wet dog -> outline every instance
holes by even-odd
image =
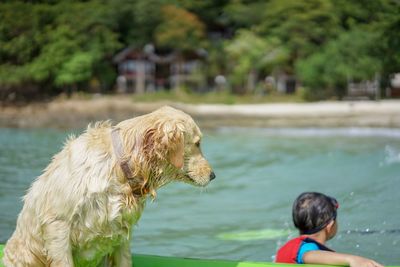
[[[163,107],[149,114],[123,121],[114,126],[107,122],[101,122],[93,126],[89,126],[85,133],[76,138],[71,137],[60,152],[53,157],[52,161],[32,185],[24,198],[24,206],[18,218],[16,229],[5,247],[3,260],[6,267],[73,266],[131,266],[130,238],[132,226],[139,220],[147,196],[155,197],[157,189],[172,181],[181,181],[198,186],[206,186],[215,176],[209,164],[201,152],[200,145],[202,133],[191,117],[183,112],[170,107]]]

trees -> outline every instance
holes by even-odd
[[[379,32],[380,36],[379,37],[380,46],[379,55],[381,57],[383,66],[382,73],[384,80],[384,87],[388,86],[388,82],[391,75],[400,72],[400,8],[400,4],[396,3],[390,3],[387,8],[389,11],[385,12],[384,19],[380,25],[381,30]]]
[[[300,59],[306,57],[315,52],[318,48],[322,46],[329,40],[337,35],[339,31],[338,26],[338,19],[334,15],[334,6],[331,1],[321,0],[300,1],[292,0],[283,1],[275,0],[271,0],[265,8],[262,21],[259,25],[255,27],[257,32],[266,38],[274,37],[280,40],[285,49],[289,51],[289,57],[286,66],[286,72],[293,75],[295,62]]]
[[[155,30],[155,40],[158,45],[162,47],[167,47],[171,49],[187,50],[200,48],[205,45],[205,25],[200,21],[196,15],[186,10],[173,5],[166,5],[162,7],[162,20]]]
[[[248,92],[253,92],[255,88],[258,77],[258,73],[264,71],[270,72],[275,67],[282,65],[287,60],[288,56],[287,50],[285,50],[277,39],[265,39],[248,30],[239,30],[233,40],[227,43],[225,49],[232,62],[231,73],[230,79],[233,87],[236,88],[243,88]]]
[[[306,89],[306,98],[311,100],[335,97],[341,98],[345,95],[348,81],[353,80],[357,81],[374,79],[376,75],[383,77],[400,70],[400,62],[397,55],[400,50],[398,45],[400,25],[399,20],[400,5],[389,1],[382,0],[378,1],[359,1],[355,2],[341,1],[336,2],[334,11],[339,21],[340,28],[337,37],[330,40],[309,56],[300,59],[295,63],[297,76],[301,79]]]
[[[1,44],[0,53],[2,63],[0,67],[0,85],[5,86],[23,86],[28,83],[36,83],[44,87],[48,86],[61,88],[71,86],[75,87],[81,82],[86,81],[95,76],[100,77],[102,73],[96,73],[94,66],[104,64],[104,59],[111,56],[116,49],[120,47],[116,33],[112,32],[113,22],[109,17],[108,6],[98,1],[91,1],[86,3],[76,2],[71,3],[65,2],[59,2],[55,4],[34,4],[18,2],[2,4],[0,8],[3,19],[2,27],[0,31],[0,40]]]
[[[346,79],[364,79],[376,72],[387,78],[391,74],[400,71],[399,47],[400,17],[400,5],[398,1],[386,0],[367,1],[323,0],[298,1],[294,0],[217,0],[196,1],[192,0],[117,0],[109,1],[99,0],[19,1],[0,2],[0,90],[18,88],[22,90],[33,85],[43,92],[58,92],[73,88],[87,90],[92,80],[98,82],[104,90],[112,88],[116,73],[111,61],[112,56],[121,49],[129,46],[142,47],[148,43],[155,43],[160,48],[170,50],[188,50],[200,48],[207,48],[209,66],[206,71],[210,79],[220,74],[227,76],[238,91],[251,91],[258,79],[275,70],[297,77],[306,89],[309,97],[316,99],[343,95]]]
[[[348,80],[369,80],[373,79],[375,75],[381,71],[382,67],[381,61],[375,53],[375,46],[379,39],[379,34],[357,29],[348,32],[344,32],[336,39],[332,40],[325,45],[322,50],[306,58],[299,60],[296,64],[296,71],[299,77],[307,87],[306,98],[310,100],[314,100],[330,98],[336,96],[340,98],[344,96],[346,92],[347,84]]]

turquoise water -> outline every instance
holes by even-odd
[[[351,253],[373,258],[387,265],[400,265],[400,129],[262,129],[222,128],[214,131],[204,131],[203,151],[215,169],[217,177],[207,188],[197,188],[182,184],[171,184],[159,190],[155,202],[149,201],[142,217],[133,234],[132,250],[136,253],[191,257],[262,261],[271,261],[277,248],[289,238],[297,235],[291,224],[291,204],[298,194],[304,191],[319,191],[336,197],[340,203],[339,216],[339,233],[328,245],[338,251]],[[22,206],[21,199],[32,181],[49,162],[53,154],[59,151],[70,132],[46,129],[34,130],[0,129],[0,242],[6,241],[14,229],[17,215]]]

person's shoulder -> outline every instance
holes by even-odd
[[[319,246],[315,243],[313,242],[309,242],[303,241],[301,245],[300,246],[300,250],[308,250],[306,251],[315,250],[320,250]]]
[[[299,248],[302,243],[304,242],[304,238],[300,236],[301,237],[297,237],[289,240],[280,248],[289,247],[295,247]]]
[[[285,263],[296,263],[295,261],[298,254],[298,251],[300,246],[303,241],[302,238],[298,237],[292,239],[288,241],[277,251],[276,258],[276,262]]]
[[[303,241],[301,245],[300,246],[297,258],[297,263],[301,263],[300,264],[304,263],[303,261],[303,257],[305,253],[312,251],[320,250],[319,246],[315,243],[313,242],[309,242]]]
[[[334,252],[335,251],[331,249],[325,245],[317,241],[312,238],[308,237],[304,238],[303,240],[305,243],[314,244],[318,247],[319,250],[330,251]]]

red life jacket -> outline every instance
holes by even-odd
[[[330,251],[334,251],[320,243],[312,239],[307,236],[303,235],[293,239],[289,241],[277,251],[275,262],[280,263],[298,263],[297,260],[298,255],[301,245],[303,242],[316,244],[319,248],[321,250]]]

